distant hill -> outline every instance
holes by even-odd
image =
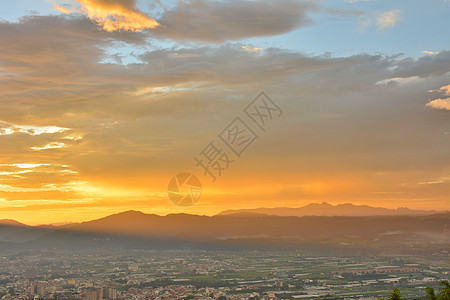
[[[406,208],[389,209],[380,207],[373,207],[365,205],[355,205],[350,203],[340,204],[334,206],[325,202],[320,203],[312,203],[302,207],[294,208],[283,207],[273,208],[261,208],[251,209],[229,210],[223,211],[217,215],[244,214],[262,214],[282,216],[359,216],[388,216],[411,215],[425,215],[438,213],[438,211],[433,210],[429,211],[421,210],[413,210]]]
[[[0,221],[0,242],[16,242],[21,243],[35,240],[40,237],[56,229],[57,227],[49,225],[35,226],[30,226],[11,219],[4,219]]]
[[[29,226],[27,225],[26,225],[17,221],[10,219],[0,219],[0,225],[18,226]]]
[[[183,249],[246,249],[250,248],[291,249],[307,249],[315,251],[340,251],[377,253],[391,251],[406,253],[410,251],[439,251],[450,248],[450,236],[446,231],[450,222],[450,213],[413,216],[372,216],[368,217],[352,216],[313,216],[297,217],[273,216],[257,214],[249,215],[233,215],[203,216],[184,214],[175,214],[161,216],[134,211],[128,211],[103,218],[75,225],[68,228],[54,230],[27,243],[27,247],[67,247],[71,249],[92,247],[107,248]]]
[[[430,215],[374,216],[309,216],[299,217],[244,213],[228,215],[204,216],[184,214],[173,214],[162,216],[134,211],[127,211],[87,222],[62,227],[22,226],[0,225],[0,236],[7,237],[0,240],[0,250],[8,248],[35,249],[51,249],[55,248],[74,249],[99,248],[112,249],[225,249],[229,250],[250,249],[296,249],[345,253],[433,253],[450,249],[450,237],[448,230],[450,223],[450,213],[442,213]]]

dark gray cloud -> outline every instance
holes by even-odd
[[[221,43],[231,40],[239,40],[252,37],[277,35],[286,33],[303,26],[309,25],[311,21],[308,14],[319,7],[312,1],[282,0],[275,1],[249,0],[213,1],[193,0],[180,1],[174,9],[166,11],[158,21],[162,25],[151,31],[157,36],[184,41],[197,41],[213,43]]]
[[[450,51],[446,50],[443,50],[438,53],[434,55],[426,55],[419,58],[407,58],[399,60],[397,64],[399,68],[395,70],[393,77],[406,77],[417,76],[421,77],[435,75],[443,75],[450,72]]]

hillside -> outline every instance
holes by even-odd
[[[332,217],[322,216],[286,217],[263,215],[222,215],[213,217],[183,214],[173,214],[166,216],[160,216],[133,211],[128,211],[63,229],[57,229],[42,236],[29,244],[33,246],[72,247],[140,248],[161,249],[184,249],[188,248],[217,249],[267,248],[286,249],[305,249],[325,251],[361,251],[375,253],[390,251],[398,252],[425,251],[440,251],[450,246],[450,236],[446,230],[450,222],[450,213],[421,216],[378,216],[362,217],[336,216]]]
[[[390,216],[413,215],[425,215],[438,213],[438,211],[433,210],[429,211],[421,210],[414,210],[407,208],[390,209],[379,207],[373,207],[365,205],[355,205],[350,203],[340,204],[334,206],[325,202],[320,203],[311,203],[305,206],[296,208],[281,207],[275,208],[261,208],[251,209],[227,210],[220,213],[217,215],[244,214],[262,214],[282,216],[362,216]]]
[[[36,248],[93,248],[174,249],[253,249],[257,248],[274,249],[307,249],[317,251],[363,252],[372,253],[400,252],[404,253],[444,251],[450,247],[450,237],[448,230],[450,223],[450,213],[427,215],[379,216],[279,216],[259,214],[239,214],[208,216],[181,214],[173,214],[161,216],[134,211],[127,211],[91,221],[64,227],[22,226],[0,225],[0,248],[15,247],[31,249]]]

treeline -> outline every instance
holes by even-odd
[[[450,285],[448,281],[444,280],[440,282],[441,289],[440,287],[440,291],[437,295],[435,291],[432,287],[426,287],[427,298],[425,299],[434,300],[450,300]],[[389,300],[404,300],[406,299],[402,298],[401,293],[399,289],[394,289],[392,294],[391,295],[388,299]],[[384,298],[379,299],[384,300]]]

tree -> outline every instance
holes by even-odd
[[[437,297],[433,288],[431,287],[426,287],[426,291],[428,296],[430,300],[437,300]]]
[[[450,285],[448,281],[446,280],[440,281],[441,289],[438,300],[450,300]]]
[[[405,299],[401,298],[401,294],[400,290],[396,288],[396,289],[393,290],[393,292],[390,297],[389,300],[403,300]]]
[[[433,300],[450,300],[450,283],[446,280],[444,280],[440,282],[441,289],[440,287],[440,293],[437,297],[434,290],[431,286],[426,288],[426,292],[428,296],[428,299]],[[396,288],[396,289],[393,290],[393,292],[388,300],[404,300],[401,296],[400,290]],[[384,300],[384,298],[382,298],[378,300]]]
[[[427,287],[426,290],[428,296],[430,300],[450,300],[450,285],[448,281],[444,280],[440,282],[440,285],[441,287],[439,296],[436,295],[434,289],[430,287]]]

